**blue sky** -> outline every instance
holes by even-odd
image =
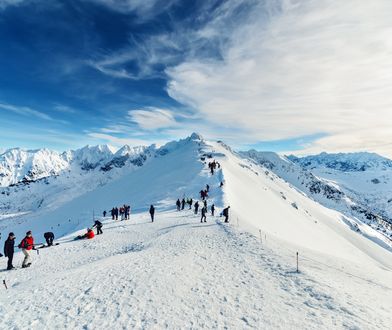
[[[366,150],[391,155],[391,100],[392,46],[388,39],[390,2],[381,0],[378,7],[350,0],[345,2],[329,0],[312,1],[254,0],[199,1],[161,0],[73,0],[66,1],[19,0],[0,0],[0,148],[16,147],[33,148],[47,147],[59,150],[80,147],[86,144],[147,144],[181,138],[195,131],[209,138],[222,139],[237,148],[251,147],[286,152],[305,153]]]

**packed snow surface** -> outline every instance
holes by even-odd
[[[0,329],[84,329],[133,328],[150,329],[217,328],[240,329],[256,328],[277,329],[388,329],[392,323],[392,256],[390,243],[371,227],[361,223],[359,232],[351,225],[353,220],[335,210],[324,207],[261,166],[240,157],[223,144],[203,141],[200,136],[194,135],[187,139],[166,145],[151,160],[111,181],[83,194],[62,202],[55,208],[47,208],[31,213],[0,218],[3,233],[13,230],[19,243],[25,231],[32,229],[36,242],[40,242],[44,231],[53,230],[61,245],[39,250],[39,255],[34,253],[31,268],[0,272],[9,289],[3,288],[0,298]],[[200,223],[200,217],[191,210],[175,211],[176,198],[199,197],[198,193],[207,183],[211,188],[207,204],[215,203],[218,210],[215,217],[208,215],[206,223]],[[123,221],[100,217],[103,211],[125,203],[132,206],[131,219]],[[93,216],[104,221],[103,234],[91,240],[72,240],[75,236],[85,232],[85,228],[92,225]],[[211,175],[205,163],[215,159],[220,162],[221,168]],[[218,213],[230,204],[230,223],[224,223]],[[157,207],[155,223],[151,223],[147,210],[152,203]],[[19,252],[14,258],[14,266],[20,266],[23,257]],[[6,259],[0,258],[0,266],[5,269]],[[299,252],[299,273],[296,264],[296,252]]]

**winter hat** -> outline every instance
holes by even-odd
[[[16,235],[12,232],[10,232],[9,235],[10,238],[11,236],[14,237]]]
[[[27,235],[31,235],[32,233],[33,232],[29,231],[25,234]]]

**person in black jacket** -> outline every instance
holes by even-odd
[[[186,202],[184,197],[181,202],[181,210],[184,210]]]
[[[199,222],[203,222],[203,219],[205,223],[206,221],[207,207],[204,206],[201,210],[201,221]]]
[[[197,200],[196,203],[194,205],[194,213],[197,214],[198,214],[199,203]]]
[[[211,215],[214,216],[215,210],[215,206],[216,205],[212,204],[211,209]]]
[[[95,220],[95,222],[93,226],[92,227],[92,228],[95,227],[97,228],[97,235],[102,234],[103,234],[102,228],[103,224],[98,220]]]
[[[154,222],[155,207],[152,205],[151,204],[149,211],[151,218],[152,222]]]
[[[8,257],[7,270],[11,270],[15,268],[12,264],[14,252],[15,238],[15,237],[14,233],[11,232],[5,242],[4,247],[4,253],[5,257]]]
[[[54,237],[54,233],[52,232],[45,232],[44,235],[44,237],[46,241],[48,246],[52,246],[53,244]]]
[[[225,222],[224,220],[225,223],[229,222],[229,212],[230,206],[226,207],[222,212],[222,214],[225,218]]]

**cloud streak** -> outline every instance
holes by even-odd
[[[0,103],[0,109],[3,110],[15,113],[19,115],[37,117],[35,118],[51,121],[55,120],[54,119],[48,115],[44,113],[25,106],[17,106],[9,104],[4,103]]]
[[[172,112],[168,110],[152,107],[148,107],[150,108],[135,110],[131,110],[128,112],[129,118],[132,122],[136,123],[139,127],[145,130],[155,130],[164,128],[168,128],[172,127],[177,126],[177,123]]]

